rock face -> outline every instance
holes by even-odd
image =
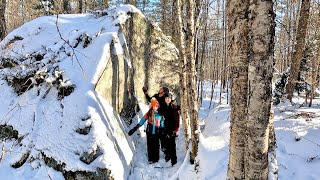
[[[121,115],[128,118],[132,118],[135,114],[137,110],[136,104],[138,99],[138,101],[146,102],[142,89],[143,85],[149,88],[149,95],[151,96],[158,92],[159,88],[163,86],[167,87],[179,97],[178,53],[173,43],[162,33],[160,29],[145,18],[142,14],[134,12],[130,12],[131,18],[127,20],[125,24],[120,27],[118,35],[113,37],[113,40],[111,45],[112,51],[111,59],[96,86],[96,89]],[[122,47],[122,53],[115,53],[119,47]],[[137,92],[137,96],[133,95]]]
[[[132,13],[130,19],[126,21],[125,27],[122,28],[124,33],[127,37],[129,48],[129,53],[133,63],[134,71],[135,88],[137,91],[139,99],[141,97],[144,99],[143,91],[142,93],[141,89],[144,86],[149,86],[149,94],[158,92],[160,86],[167,86],[170,90],[176,94],[178,94],[179,81],[178,64],[178,52],[173,43],[163,34],[159,28],[147,20],[141,15],[136,13]]]

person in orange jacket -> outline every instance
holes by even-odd
[[[149,111],[143,116],[137,125],[128,132],[129,137],[130,136],[140,127],[146,122],[148,122],[146,130],[147,140],[147,145],[148,159],[149,163],[153,163],[158,162],[159,158],[159,151],[160,147],[159,146],[159,142],[160,134],[164,134],[164,119],[162,115],[158,112],[158,110],[160,106],[158,101],[154,99],[151,102]]]
[[[168,94],[169,94],[169,89],[166,87],[160,87],[159,92],[150,97],[148,94],[148,87],[143,87],[142,89],[148,102],[151,102],[151,99],[154,98],[159,102],[160,106],[160,108],[158,110],[159,113],[165,116],[165,112],[166,113],[163,109],[163,106],[164,108],[166,104],[165,101],[165,95]],[[165,146],[166,148],[166,140],[165,136],[162,136],[165,134],[161,134],[160,139],[161,150],[164,152],[166,151]]]

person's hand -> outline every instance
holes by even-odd
[[[178,137],[178,132],[173,131],[172,134],[173,137]]]
[[[128,132],[129,137],[130,136],[139,128],[139,125],[138,125],[134,127]]]
[[[130,136],[137,130],[134,128],[132,129],[128,132],[128,135]]]
[[[144,86],[142,89],[144,93],[147,93],[148,89],[148,87]]]

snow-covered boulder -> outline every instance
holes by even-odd
[[[132,6],[126,5],[103,12],[107,15],[95,14],[65,15],[41,17],[27,23],[10,33],[0,44],[0,140],[2,145],[0,155],[0,177],[6,179],[126,179],[130,171],[130,167],[135,147],[134,143],[126,134],[128,127],[123,119],[130,119],[138,112],[138,102],[145,101],[141,89],[145,85],[149,86],[150,92],[156,92],[161,85],[169,86],[174,92],[178,90],[177,86],[179,79],[177,68],[177,50],[167,37],[163,35],[158,28],[147,20],[142,13]]]

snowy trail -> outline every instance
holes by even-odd
[[[229,130],[228,113],[230,110],[228,106],[222,105],[218,106],[219,98],[213,98],[213,104],[216,108],[209,110],[209,104],[210,98],[204,98],[203,105],[199,112],[199,119],[212,119],[209,124],[206,125],[208,130],[200,138],[198,161],[199,160],[202,166],[195,169],[195,166],[189,163],[189,156],[185,149],[183,131],[181,121],[180,124],[180,136],[176,139],[177,153],[177,163],[173,168],[170,162],[165,162],[164,157],[164,153],[160,151],[160,159],[158,163],[152,164],[148,164],[146,144],[146,134],[144,131],[145,127],[142,127],[131,137],[136,146],[136,151],[134,155],[132,163],[131,174],[128,179],[131,180],[165,180],[172,179],[170,180],[183,179],[189,180],[198,179],[220,179],[225,177],[227,162],[224,160],[228,158],[228,150]],[[140,105],[142,112],[146,112],[148,110],[148,106],[141,104]],[[215,87],[215,94],[219,94],[219,87]],[[206,168],[210,168],[210,167],[214,169],[207,172],[204,172]],[[134,119],[134,124],[139,121],[139,116]],[[225,96],[223,98],[223,102],[226,101]],[[165,167],[163,168],[157,168],[159,167]],[[204,123],[204,121],[200,123]]]
[[[157,180],[165,180],[170,179],[170,177],[174,175],[181,165],[185,157],[186,153],[183,134],[181,130],[181,124],[180,126],[180,135],[176,139],[177,161],[178,161],[176,165],[172,167],[170,161],[166,162],[165,163],[164,154],[160,149],[160,158],[158,162],[153,164],[148,163],[147,153],[146,138],[145,126],[140,127],[131,137],[136,147],[134,154],[132,163],[131,174],[127,180],[150,180],[148,179]],[[148,106],[144,105],[145,104],[140,104],[143,114],[148,111]],[[133,121],[132,127],[139,121],[141,116],[137,115]]]
[[[170,162],[165,163],[163,153],[160,154],[160,161],[155,164],[148,164],[146,150],[146,139],[143,126],[140,131],[133,136],[136,146],[136,150],[133,161],[131,175],[128,180],[145,180],[149,179],[162,180],[174,180],[178,179],[189,180],[217,180],[226,179],[229,155],[229,139],[230,133],[229,129],[230,123],[230,105],[226,104],[226,94],[224,91],[222,100],[222,104],[219,104],[219,98],[213,98],[214,107],[208,110],[210,99],[206,94],[199,113],[199,117],[201,120],[202,132],[200,136],[199,149],[197,160],[201,164],[197,168],[189,163],[189,159],[184,148],[184,138],[182,132],[177,140],[177,146],[178,164],[172,168]],[[320,140],[319,136],[320,132],[320,99],[315,99],[312,107],[300,107],[304,100],[297,98],[293,100],[298,104],[294,107],[290,103],[286,102],[273,107],[274,113],[274,121],[277,147],[276,152],[278,168],[278,174],[279,180],[320,180]],[[215,87],[215,94],[219,94],[219,87]],[[209,88],[205,87],[206,92],[210,92]],[[159,166],[168,168],[154,168]]]

